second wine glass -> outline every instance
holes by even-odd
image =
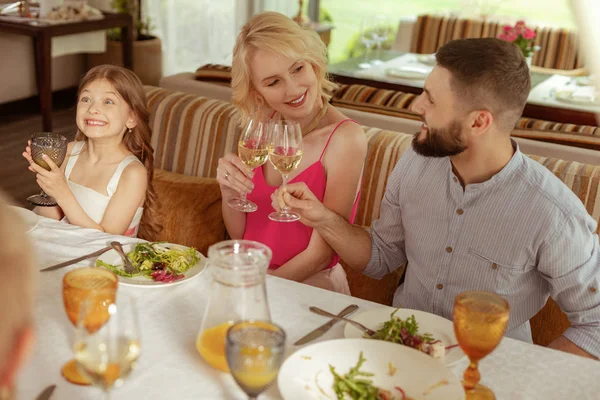
[[[110,399],[110,391],[113,386],[119,386],[134,368],[141,353],[140,338],[135,301],[130,297],[120,293],[111,301],[98,302],[95,297],[100,296],[101,300],[107,297],[100,292],[96,292],[84,301],[81,308],[74,347],[74,354],[78,369],[96,386],[105,391],[106,399]],[[101,327],[89,326],[86,321],[96,316],[100,311],[106,315],[105,321]]]
[[[240,137],[238,144],[238,155],[242,162],[251,170],[261,166],[267,161],[270,142],[269,139],[269,131],[266,123],[257,119],[250,119],[244,131]],[[232,198],[228,201],[228,205],[235,210],[245,212],[255,212],[259,207],[254,203],[246,199],[246,194],[244,193],[239,197]]]
[[[285,189],[288,181],[289,174],[297,168],[302,158],[303,153],[302,134],[300,124],[293,121],[283,121],[278,123],[273,124],[271,139],[272,144],[269,150],[269,159],[274,168],[281,173],[283,180],[281,187]],[[300,216],[296,213],[290,211],[289,207],[285,206],[280,212],[274,212],[268,215],[269,219],[279,222],[291,222],[299,220]]]

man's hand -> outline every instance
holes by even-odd
[[[271,197],[273,207],[276,211],[280,211],[283,207],[287,206],[297,213],[301,216],[301,222],[310,227],[317,227],[331,217],[333,212],[326,208],[316,197],[303,181],[298,183],[288,184],[285,189],[281,187],[273,193]]]
[[[548,345],[549,348],[566,352],[584,357],[593,359],[598,360],[598,358],[580,348],[564,336],[561,335]]]

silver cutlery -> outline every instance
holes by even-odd
[[[124,251],[120,242],[116,241],[113,241],[110,243],[113,249],[120,255],[123,260],[124,264],[124,268],[125,272],[130,274],[136,272],[136,268],[134,267]]]
[[[62,268],[79,262],[90,258],[98,256],[113,248],[109,246],[77,258],[57,264],[40,270],[42,272],[50,271]]]
[[[336,319],[345,321],[351,324],[365,332],[368,336],[373,336],[376,332],[357,322],[353,320],[346,318],[342,316],[332,314],[328,312],[317,307],[311,306],[313,307],[309,307],[309,310],[314,313],[324,316]]]
[[[51,396],[56,388],[56,385],[50,385],[44,389],[36,398],[35,400],[49,400]]]
[[[312,331],[307,334],[294,343],[296,345],[303,345],[318,338],[328,331],[328,330],[340,320],[337,319],[333,319]],[[350,314],[359,308],[357,305],[354,304],[347,307],[340,312],[336,317],[342,317],[346,316]]]

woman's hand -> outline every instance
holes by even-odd
[[[217,176],[217,180],[220,185],[224,199],[227,200],[239,194],[246,194],[252,191],[254,185],[251,180],[254,174],[240,159],[238,156],[232,153],[228,153],[218,161]]]
[[[36,173],[36,177],[37,183],[44,192],[55,199],[60,205],[61,201],[67,195],[71,193],[67,183],[66,178],[63,172],[48,156],[44,154],[43,158],[50,168],[49,171],[38,165],[32,161],[30,163],[29,170]]]

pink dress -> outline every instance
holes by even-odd
[[[267,217],[273,210],[271,203],[271,195],[279,186],[269,186],[264,177],[262,168],[257,168],[253,178],[254,190],[246,197],[258,205],[258,210],[247,214],[246,227],[243,239],[256,241],[267,245],[273,252],[270,268],[275,269],[284,264],[307,248],[313,229],[303,224],[299,221],[285,223],[272,221]],[[332,131],[318,160],[288,182],[303,181],[319,200],[323,202],[327,181],[326,175],[321,160],[333,135],[342,124],[348,121],[356,122],[350,119],[344,119]],[[357,195],[350,217],[350,223],[354,222],[359,198]],[[335,254],[327,268],[333,268],[339,261],[339,256]]]

